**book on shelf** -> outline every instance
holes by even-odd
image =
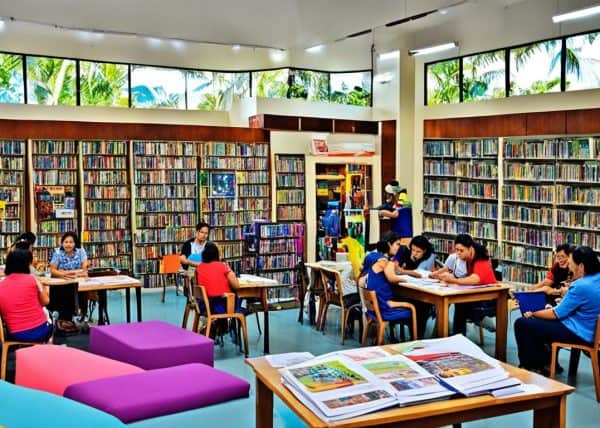
[[[521,381],[511,377],[498,361],[488,356],[477,346],[460,334],[449,338],[425,340],[405,343],[393,346],[361,348],[334,352],[280,369],[283,384],[310,409],[326,422],[338,421],[394,406],[405,406],[446,399],[455,396],[474,396],[488,394],[502,395],[504,390],[510,389],[511,393],[521,393]]]

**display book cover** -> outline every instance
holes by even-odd
[[[498,396],[522,392],[520,380],[511,377],[501,366],[498,361],[488,356],[477,346],[461,335],[448,338],[410,342],[386,348],[374,347],[340,351],[324,355],[281,370],[282,382],[300,401],[326,422],[330,422],[350,418],[388,407],[414,405],[448,398],[455,395],[468,396],[491,394]]]
[[[514,297],[519,303],[519,308],[522,314],[529,312],[534,312],[545,308],[546,302],[546,294],[542,291],[524,291],[520,292],[514,292]]]

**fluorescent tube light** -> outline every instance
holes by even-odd
[[[321,51],[324,47],[324,45],[323,44],[319,44],[314,46],[306,48],[305,51],[309,53],[315,53]]]
[[[598,14],[600,14],[600,5],[591,7],[570,12],[553,16],[551,20],[555,23],[582,18]]]
[[[394,51],[387,52],[379,54],[379,60],[386,60],[398,58],[399,54],[399,52],[398,50],[394,50]]]
[[[408,51],[409,55],[414,56],[421,55],[425,55],[429,54],[436,53],[452,49],[458,47],[458,43],[456,42],[447,43],[428,47],[416,49],[412,49]]]

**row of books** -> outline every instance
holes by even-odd
[[[96,156],[100,157],[105,155],[109,160],[112,156],[117,155],[123,156],[127,155],[127,146],[126,141],[84,141],[82,145],[82,153],[85,155]]]
[[[196,171],[170,170],[164,170],[142,171],[136,170],[135,172],[134,179],[136,184],[166,184],[181,183],[183,184],[196,183]]]
[[[558,170],[558,179],[566,181],[575,181],[587,183],[595,183],[600,184],[600,161],[596,162],[587,162],[583,164],[560,164]]]
[[[456,193],[456,187],[457,183],[455,181],[447,180],[425,180],[424,185],[424,192],[427,193],[440,194],[452,196]]]
[[[130,195],[128,186],[122,185],[109,186],[105,185],[86,185],[84,188],[84,198],[89,199],[129,199]]]
[[[127,171],[123,170],[106,170],[104,171],[85,171],[83,176],[84,180],[84,184],[91,185],[120,185],[127,186],[129,181]]]
[[[195,212],[196,208],[196,199],[136,199],[135,204],[136,212],[139,213],[166,212],[164,213],[183,212]],[[115,201],[115,206],[117,207],[124,202],[122,201]],[[117,210],[118,213],[123,212]]]
[[[257,266],[261,273],[266,270],[271,269],[283,269],[291,267],[289,266],[294,266],[299,263],[300,258],[295,252],[291,254],[258,255]]]
[[[238,197],[268,197],[270,192],[270,185],[261,185],[251,184],[253,185],[240,186],[238,189]]]
[[[22,229],[21,225],[21,221],[17,219],[4,219],[0,221],[0,233],[10,233],[12,234],[17,233],[21,233]],[[4,249],[7,246],[3,246]]]
[[[63,155],[70,154],[74,155],[78,153],[78,142],[71,140],[33,140],[33,153],[37,155],[52,155],[56,153],[65,154]]]
[[[504,244],[504,249],[503,253],[504,259],[515,262],[526,263],[536,265],[542,267],[547,267],[552,265],[553,257],[553,251],[551,250],[538,248],[526,247],[510,244]]]
[[[17,156],[23,156],[25,153],[25,142],[18,140],[2,140],[0,146],[0,155]]]
[[[168,169],[196,169],[196,158],[192,157],[162,157],[136,156],[134,159],[134,165],[136,169],[161,169],[159,170]]]
[[[87,230],[98,230],[117,229],[121,231],[119,232],[125,233],[125,232],[129,233],[130,224],[130,220],[128,216],[110,216],[98,215],[98,213],[93,214],[87,214],[85,221]]]
[[[188,156],[197,156],[196,143],[190,142],[179,142],[175,143],[166,141],[134,141],[133,146],[133,151],[135,155],[156,156],[171,156],[175,157]]]
[[[143,228],[186,227],[192,228],[197,224],[196,219],[196,213],[182,213],[178,214],[172,213],[165,213],[157,214],[147,213],[142,216],[136,216],[135,222],[137,228]]]
[[[237,183],[240,184],[269,184],[270,182],[269,173],[266,171],[239,171],[236,173]]]
[[[185,228],[166,227],[161,229],[143,229],[135,231],[135,238],[137,243],[149,243],[172,242],[183,242],[190,238],[189,232],[190,233],[189,229]]]
[[[457,184],[456,191],[456,195],[466,197],[473,197],[491,199],[497,199],[497,185],[494,183],[466,183],[462,182]]]
[[[6,157],[0,156],[0,168],[3,170],[23,170],[24,166],[24,160],[22,156],[17,157],[15,156]]]
[[[49,233],[52,234],[61,234],[70,231],[74,231],[78,230],[76,222],[74,219],[59,219],[59,220],[39,222],[38,227],[38,232],[45,234]],[[43,236],[38,236],[38,239],[36,240],[36,244],[42,246],[46,246],[41,244],[41,239],[43,239]]]
[[[282,253],[296,253],[297,249],[297,238],[280,238],[282,239],[260,240],[258,244],[258,251],[265,254]]]
[[[84,168],[89,169],[127,169],[129,165],[127,157],[123,156],[109,155],[89,155],[84,158]]]
[[[8,219],[15,219],[20,218],[20,214],[21,210],[19,204],[12,204],[6,205],[4,201],[0,201],[0,205],[4,205],[4,211],[3,216],[0,216],[0,221],[5,221]]]
[[[201,154],[204,156],[230,156],[247,157],[256,156],[267,157],[269,154],[269,149],[268,144],[258,143],[219,142],[207,142],[205,143],[201,143]]]
[[[546,203],[551,204],[554,200],[554,186],[550,185],[518,185],[503,185],[503,199],[510,201],[518,201],[529,202]]]
[[[557,203],[562,204],[581,204],[595,206],[600,205],[600,188],[584,188],[567,185],[558,185],[556,188]]]
[[[503,263],[503,281],[514,282],[519,283],[534,284],[544,279],[548,269],[547,265],[543,268],[537,268],[530,266],[515,264],[511,264],[509,260]]]
[[[424,199],[424,212],[426,213],[449,214],[454,214],[455,201],[452,199],[432,197],[429,197]]]
[[[456,173],[457,177],[480,178],[485,178],[494,179],[498,177],[498,167],[497,163],[488,161],[482,161],[474,162],[471,161],[467,162],[456,162]]]
[[[240,240],[242,239],[242,234],[241,227],[237,226],[233,227],[225,227],[213,228],[210,232],[210,239],[214,241]]]
[[[423,174],[427,176],[455,176],[455,168],[456,162],[452,160],[424,160]]]
[[[598,228],[593,231],[559,231],[555,232],[555,236],[556,242],[568,242],[574,245],[583,245],[588,246],[595,250],[595,251],[600,252],[600,233]]]
[[[236,210],[236,201],[232,198],[209,198],[206,196],[204,196],[201,203],[202,211],[232,211]],[[203,193],[206,194],[208,189],[203,189]]]
[[[268,168],[268,163],[267,159],[259,158],[236,158],[206,157],[202,157],[200,161],[202,169],[232,170],[250,170],[263,171]]]
[[[552,248],[555,246],[555,242],[569,242],[567,241],[556,241],[552,231],[533,227],[525,227],[519,226],[503,225],[503,237],[505,241],[517,242],[544,247],[548,248]]]
[[[304,177],[300,174],[304,174],[304,159],[295,158],[289,157],[285,157],[284,155],[280,155],[276,161],[275,166],[277,173],[293,173],[297,174],[301,177]]]
[[[77,169],[77,156],[58,156],[40,155],[36,155],[33,159],[33,167],[38,170],[49,169],[62,169],[73,170]]]
[[[556,169],[554,164],[544,164],[516,163],[504,162],[504,180],[521,180],[538,181],[540,180],[547,181],[556,179]]]
[[[304,206],[277,206],[277,217],[278,221],[303,221],[305,216]]]
[[[456,230],[455,228],[457,234],[469,234],[475,238],[484,239],[497,239],[496,227],[497,227],[496,223],[480,221],[470,221],[456,220]]]
[[[115,241],[131,241],[131,235],[127,227],[106,227],[104,228],[99,228],[95,230],[89,229],[83,230],[81,238],[82,242],[87,243],[101,243]]]
[[[85,207],[86,213],[91,214],[109,213],[118,214],[129,214],[130,210],[130,201],[122,199],[123,200],[115,199],[98,199],[94,200],[85,200]]]
[[[553,209],[547,206],[537,207],[503,204],[503,217],[505,220],[522,222],[527,223],[551,226],[553,222]]]
[[[286,175],[278,174],[276,177],[276,186],[279,187],[304,188],[305,184],[305,179],[304,175]]]
[[[130,255],[119,255],[121,256],[98,257],[90,259],[90,268],[107,267],[118,267],[122,271],[124,270],[131,271],[131,259]]]
[[[262,238],[271,238],[284,237],[288,238],[293,237],[304,237],[304,224],[300,223],[293,224],[289,223],[280,224],[274,223],[264,224],[256,223],[259,227],[258,236]]]
[[[507,158],[523,159],[521,158],[536,159],[554,159],[557,154],[557,150],[556,139],[536,140],[522,140],[504,139],[504,157]]]
[[[23,185],[23,173],[16,171],[8,171],[2,170],[0,173],[0,185],[9,186],[19,186]]]
[[[136,186],[136,197],[145,199],[148,198],[186,198],[196,194],[196,185],[190,184],[145,184]]]
[[[89,258],[110,257],[121,255],[130,255],[132,249],[131,242],[119,241],[117,242],[107,242],[100,245],[86,245],[84,242],[84,247],[86,251]]]
[[[456,210],[451,212],[455,212],[457,216],[462,216],[477,217],[483,219],[494,220],[498,218],[498,208],[497,204],[482,202],[475,201],[475,202],[470,201],[458,200],[456,203]]]
[[[282,382],[300,401],[327,423],[346,419],[390,407],[405,406],[460,396],[474,396],[491,394],[497,397],[525,392],[519,380],[511,377],[498,361],[488,356],[478,347],[463,336],[453,336],[449,338],[424,340],[383,347],[372,347],[343,350],[315,357],[309,354],[288,356],[267,356],[268,361],[275,367],[280,367]]]
[[[470,140],[459,140],[455,142],[455,153],[458,158],[468,158],[489,157],[498,156],[498,139],[490,138],[492,139]]]
[[[276,202],[279,204],[305,204],[305,193],[303,189],[281,189],[276,191]]]
[[[0,187],[0,200],[3,200],[7,202],[19,202],[21,199],[21,192],[20,188],[16,187],[17,188],[2,188]],[[0,184],[0,186],[2,185],[11,185],[9,184]],[[2,176],[2,172],[0,172],[0,177]]]
[[[73,170],[36,170],[33,175],[34,183],[42,185],[62,185],[66,186],[73,185],[77,182],[77,172]]]
[[[150,259],[159,259],[165,255],[178,253],[181,248],[181,243],[158,243],[141,246],[136,246],[134,250],[135,254],[136,261],[142,261]],[[154,271],[150,271],[138,271],[138,273],[158,273],[158,270]]]
[[[259,212],[247,212],[239,211],[237,212],[206,212],[202,214],[202,220],[212,225],[223,226],[236,226],[250,224],[255,218],[269,218],[270,216],[268,212],[261,213]]]
[[[578,227],[596,231],[600,231],[600,212],[591,211],[563,210],[557,210],[556,215],[556,223],[557,227]]]

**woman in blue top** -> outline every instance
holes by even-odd
[[[88,259],[85,250],[80,247],[80,243],[77,235],[73,232],[66,232],[61,239],[61,245],[54,253],[50,262],[50,271],[53,277],[68,279],[74,279],[87,276]],[[54,287],[51,287],[51,303],[52,309],[59,311],[59,318],[58,327],[63,330],[72,331],[77,329],[72,320],[73,315],[77,312],[77,283]],[[81,309],[82,315],[85,315],[88,299],[87,292],[82,292],[79,297],[79,305]]]
[[[596,255],[590,247],[580,246],[571,253],[569,260],[569,267],[574,279],[562,301],[556,307],[532,312],[526,312],[523,317],[516,320],[514,328],[520,362],[524,368],[547,374],[551,358],[550,349],[551,342],[562,342],[584,344],[589,344],[593,341],[597,319],[600,314],[600,261]]]

